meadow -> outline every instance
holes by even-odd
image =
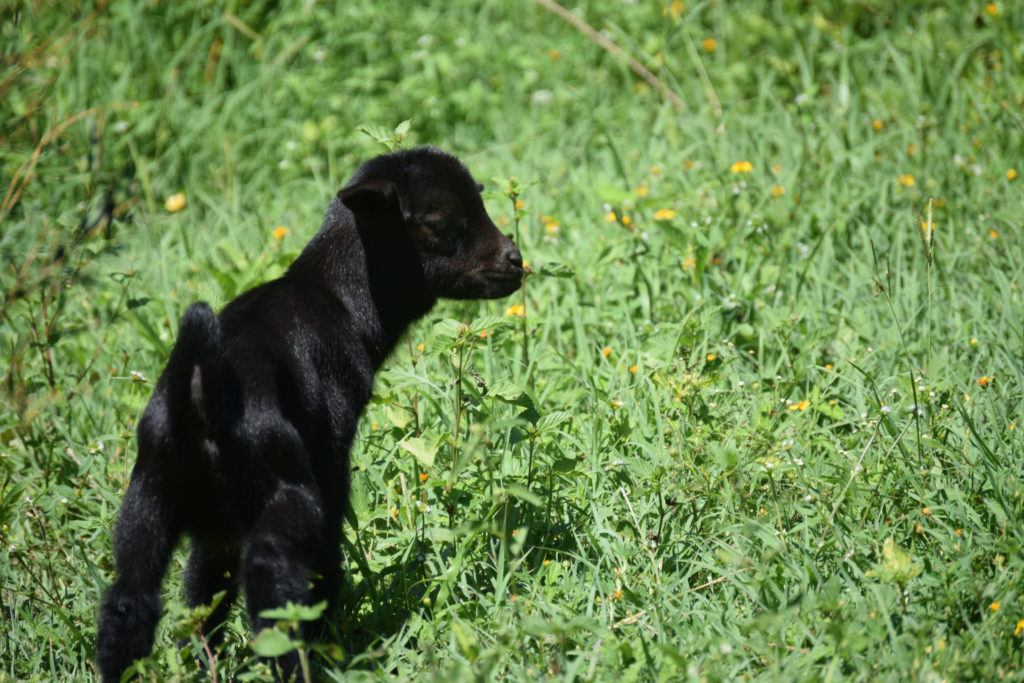
[[[135,454],[134,426],[168,355],[184,307],[199,299],[219,307],[245,289],[279,275],[317,229],[328,201],[360,162],[391,147],[427,143],[455,152],[483,182],[495,222],[516,236],[531,270],[521,292],[501,302],[443,302],[411,330],[380,376],[353,454],[351,515],[345,530],[346,591],[335,643],[311,648],[295,635],[304,610],[285,611],[278,631],[255,636],[236,607],[221,647],[207,651],[179,594],[184,551],[172,561],[156,650],[139,668],[145,680],[268,680],[271,671],[257,653],[298,647],[321,680],[989,680],[1024,678],[1024,515],[1021,405],[1024,388],[1024,6],[1012,1],[940,0],[574,0],[565,4],[584,28],[542,3],[523,0],[238,2],[234,0],[44,3],[0,2],[0,193],[0,680],[92,680],[97,602],[112,576],[111,530]]]

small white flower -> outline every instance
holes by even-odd
[[[551,103],[554,99],[554,95],[551,90],[544,89],[540,89],[533,92],[531,96],[531,103],[538,106],[543,106]]]
[[[891,407],[887,405],[883,404],[880,408],[881,412],[887,414],[891,413]]]

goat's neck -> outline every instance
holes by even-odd
[[[333,293],[351,315],[350,321],[377,369],[381,365],[410,325],[429,311],[436,300],[428,291],[415,255],[396,241],[377,236],[361,234],[351,213],[335,200],[321,229],[288,270],[288,276],[315,284]]]

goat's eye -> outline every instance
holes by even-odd
[[[453,238],[457,237],[463,233],[465,229],[465,225],[463,221],[459,220],[445,220],[433,225],[432,229],[438,236],[446,238]]]

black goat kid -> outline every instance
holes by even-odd
[[[243,590],[254,630],[270,625],[259,613],[288,603],[334,602],[341,581],[340,533],[348,492],[349,451],[360,414],[371,395],[375,373],[409,325],[429,311],[438,298],[499,298],[518,290],[523,274],[521,254],[512,240],[501,234],[486,213],[478,185],[458,159],[433,148],[423,147],[378,157],[363,165],[330,205],[324,224],[284,276],[242,294],[216,316],[204,302],[191,305],[184,314],[177,341],[138,427],[138,456],[115,530],[117,579],[105,595],[99,612],[98,663],[103,680],[116,681],[134,660],[149,654],[161,611],[160,586],[178,537],[188,533],[192,542],[184,584],[189,606],[209,604],[217,592],[227,594],[203,628],[214,636],[240,586]]]

